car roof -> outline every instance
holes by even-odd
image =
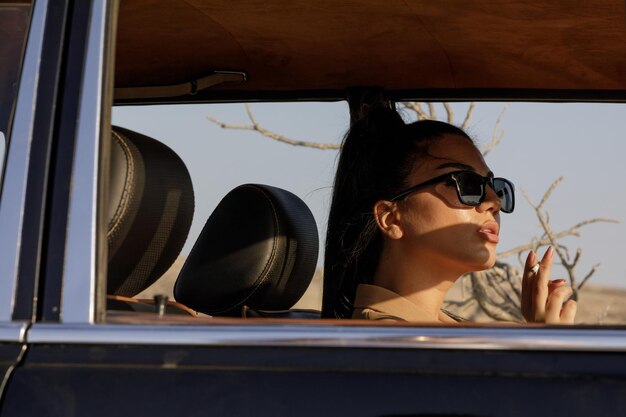
[[[599,0],[591,2],[564,0],[546,2],[542,0],[512,1],[475,0],[470,2],[417,0],[314,0],[172,0],[155,2],[151,0],[126,0],[120,3],[117,38],[115,81],[117,88],[144,87],[193,82],[216,71],[240,71],[247,75],[244,83],[223,83],[180,100],[243,99],[341,99],[352,89],[362,87],[379,87],[392,97],[411,99],[457,98],[622,100],[626,95],[626,13],[623,1]]]

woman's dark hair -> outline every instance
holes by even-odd
[[[381,106],[370,109],[366,115],[352,125],[344,138],[336,173],[326,239],[324,274],[323,317],[332,318],[346,318],[351,316],[357,284],[371,282],[377,266],[382,247],[382,236],[376,224],[373,214],[373,207],[377,201],[388,198],[410,185],[405,182],[416,161],[428,155],[428,149],[433,142],[445,135],[459,135],[472,141],[463,130],[447,123],[431,120],[427,120],[406,124],[396,110]]]

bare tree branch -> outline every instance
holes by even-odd
[[[569,259],[571,258],[571,255],[568,247],[564,245],[560,244],[559,243],[559,248],[563,251],[569,263]],[[578,249],[577,252],[578,253],[579,253]]]
[[[508,104],[503,107],[503,108],[498,117],[495,124],[491,140],[488,144],[481,147],[481,151],[484,157],[485,156],[498,145],[501,141],[504,135],[504,130],[500,129],[500,126],[505,113],[508,108]]]
[[[429,119],[429,118],[428,114],[424,111],[420,103],[416,102],[402,102],[402,105],[407,109],[411,110],[415,112],[418,120],[424,120]]]
[[[475,109],[475,102],[471,102],[462,124],[461,127],[464,131],[468,128],[469,123],[473,115],[474,107]]]
[[[589,279],[595,273],[597,269],[600,265],[600,263],[597,263],[593,265],[591,269],[587,274],[581,281],[577,289],[579,290],[582,289],[585,284]]]
[[[527,244],[521,245],[506,251],[497,254],[497,259],[504,259],[510,256],[522,253],[531,250],[537,251],[535,250],[539,247],[549,245],[551,242],[548,237],[533,241]],[[608,218],[596,218],[583,221],[570,228],[554,234],[556,240],[569,236],[574,236],[579,237],[578,229],[586,225],[600,222],[613,223],[620,223],[617,220]]]
[[[582,249],[578,248],[576,251],[576,254],[573,261],[571,262],[569,262],[569,256],[567,257],[567,261],[572,267],[576,266],[579,260],[582,253]]]
[[[430,112],[429,118],[433,120],[436,120],[437,118],[435,107],[433,103],[432,102],[428,102],[427,105],[429,109],[429,114]]]
[[[235,125],[227,124],[211,116],[207,116],[208,120],[224,129],[256,131],[263,136],[274,140],[292,145],[324,150],[336,150],[341,148],[341,144],[321,143],[306,141],[295,140],[268,130],[259,125],[253,115],[249,105],[246,103],[246,111],[251,123],[250,125]]]
[[[252,113],[250,105],[247,102],[245,105],[246,112],[250,120],[255,127],[259,125],[258,124],[255,119]]]
[[[481,309],[488,316],[494,320],[499,321],[521,321],[521,311],[515,305],[515,309],[508,308],[507,304],[499,303],[495,303],[488,292],[489,287],[481,285],[488,271],[482,271],[480,272],[474,272],[469,275],[472,283],[473,295]]]
[[[550,197],[555,188],[564,180],[564,176],[561,176],[558,178],[552,183],[544,194],[540,202],[536,207],[532,204],[530,199],[528,195],[525,191],[522,191],[527,201],[537,210],[541,210],[546,202]],[[545,220],[549,222],[549,217]]]
[[[446,111],[447,115],[447,123],[452,124],[454,121],[454,113],[452,108],[450,104],[446,102],[444,102],[443,105]]]
[[[541,210],[544,205],[550,197],[555,188],[561,183],[564,177],[560,177],[553,182],[543,196],[539,204],[533,204],[527,193],[523,191],[524,196],[528,202],[534,209],[537,217],[547,237],[547,239],[560,260],[562,265],[567,272],[570,284],[574,293],[572,299],[578,300],[578,292],[584,282],[590,278],[598,266],[594,266],[590,272],[585,277],[579,286],[576,282],[577,280],[574,270],[580,259],[582,253],[582,249],[578,248],[573,260],[570,262],[569,250],[563,250],[563,246],[558,244],[556,235],[553,232],[547,220],[548,218]],[[618,220],[606,219],[611,222],[616,222]],[[582,223],[588,224],[592,221],[588,220]]]
[[[436,109],[434,103],[425,103],[428,108],[428,112],[425,111],[420,102],[401,102],[401,104],[404,108],[415,112],[418,120],[427,120],[431,119],[433,120],[437,119]],[[467,129],[475,108],[475,102],[471,102],[468,109],[461,126],[460,126],[463,130]],[[454,110],[451,104],[447,102],[443,102],[442,104],[446,112],[446,119],[447,123],[453,124],[455,115]]]

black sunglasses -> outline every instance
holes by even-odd
[[[470,206],[478,206],[486,199],[486,185],[489,185],[495,192],[500,199],[501,205],[501,210],[506,213],[512,213],[515,205],[514,188],[513,183],[506,179],[502,178],[484,177],[472,171],[455,171],[434,178],[409,188],[392,197],[390,201],[396,201],[406,196],[427,186],[442,182],[446,182],[449,185],[455,185],[459,201],[464,204]]]

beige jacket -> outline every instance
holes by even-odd
[[[432,318],[416,304],[390,290],[386,289],[382,287],[368,284],[360,284],[357,288],[352,317],[354,319],[382,320],[393,321],[424,322],[433,322]],[[456,315],[443,310],[439,317],[439,322],[450,323],[456,323],[464,320]]]

